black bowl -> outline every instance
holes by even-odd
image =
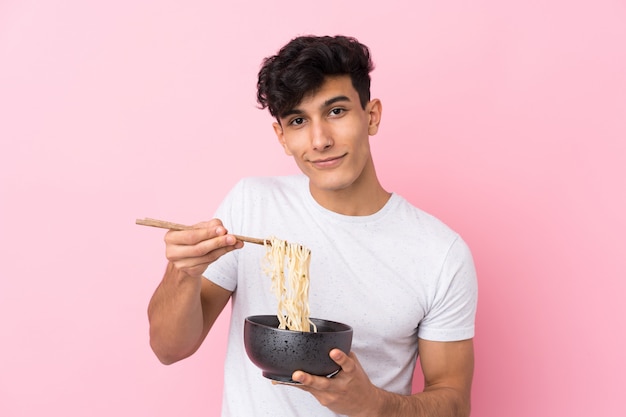
[[[259,315],[246,317],[244,325],[244,343],[246,352],[251,361],[262,370],[263,376],[277,381],[293,383],[291,376],[295,370],[300,370],[317,376],[333,376],[340,368],[329,356],[330,350],[337,348],[346,353],[350,352],[353,333],[353,329],[348,325],[332,321],[310,318],[317,327],[317,332],[304,332],[279,329],[279,321],[276,315]]]

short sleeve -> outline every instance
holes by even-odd
[[[467,244],[458,236],[451,245],[443,263],[432,303],[418,327],[418,336],[423,339],[435,341],[453,341],[469,339],[474,337],[478,290],[476,271],[471,253]]]

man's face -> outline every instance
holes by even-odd
[[[361,106],[358,94],[352,85],[350,76],[340,76],[328,77],[319,90],[305,97],[296,107],[280,117],[280,123],[274,123],[275,132],[287,155],[292,156],[303,173],[309,177],[311,190],[315,197],[320,197],[332,191],[350,190],[352,188],[367,189],[368,180],[376,181],[369,145],[369,137],[377,132],[382,107],[377,99],[370,101],[364,110]]]

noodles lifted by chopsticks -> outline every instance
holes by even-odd
[[[317,331],[315,325],[310,321],[309,296],[309,271],[311,252],[308,248],[296,243],[290,243],[273,237],[265,244],[266,252],[264,259],[265,272],[271,279],[271,287],[278,301],[278,307],[277,316],[279,320],[279,328],[300,331],[309,332],[312,326],[313,331]],[[287,262],[287,276],[285,276],[285,258]]]

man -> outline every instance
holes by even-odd
[[[382,112],[381,101],[370,98],[370,72],[373,67],[367,47],[350,37],[297,37],[265,61],[259,75],[257,101],[276,118],[273,128],[285,153],[293,158],[304,175],[244,179],[228,194],[213,220],[198,223],[193,230],[168,232],[165,238],[168,267],[149,305],[151,346],[162,363],[170,364],[196,352],[227,303],[233,300],[225,372],[223,416],[421,416],[456,417],[469,415],[473,360],[473,342],[477,287],[472,257],[464,241],[443,223],[412,205],[398,195],[385,190],[376,176],[368,139],[378,131]],[[296,371],[291,377],[301,385],[291,386],[271,384],[247,358],[243,344],[243,324],[246,316],[276,312],[276,301],[260,264],[266,249],[256,245],[244,245],[228,232],[257,237],[274,236],[305,245],[312,250],[310,296],[311,316],[350,324],[354,330],[353,348],[349,355],[335,348],[329,354],[342,370],[333,378],[319,377]],[[411,394],[411,382],[418,352],[426,384],[423,392]]]

